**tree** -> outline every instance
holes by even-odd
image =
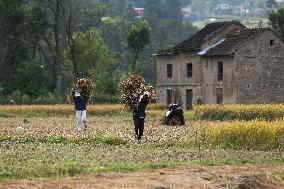
[[[181,0],[165,0],[163,3],[164,11],[163,11],[164,13],[163,18],[174,19],[180,19],[181,21],[182,17],[182,14],[181,9],[182,5]]]
[[[37,97],[45,93],[46,87],[46,81],[47,77],[46,73],[45,68],[39,61],[40,60],[32,59],[30,61],[24,62],[18,66],[16,71],[17,73],[15,79],[15,89],[18,90],[24,94],[26,94],[33,97]]]
[[[192,0],[191,7],[194,12],[200,12],[202,17],[204,13],[205,0]]]
[[[101,36],[101,33],[97,29],[93,28],[85,32],[81,32],[73,33],[74,44],[75,44],[73,51],[68,47],[65,52],[67,57],[66,56],[67,61],[72,62],[73,52],[76,56],[76,60],[78,65],[78,73],[82,76],[89,76],[91,72],[109,72],[117,62],[115,54],[110,51]]]
[[[0,0],[0,22],[1,26],[0,31],[0,82],[3,83],[5,89],[5,93],[8,94],[12,92],[13,87],[15,84],[15,78],[17,74],[17,67],[27,61],[32,57],[36,57],[36,50],[42,35],[46,32],[46,22],[44,12],[38,9],[37,4],[30,4],[23,0]]]
[[[277,3],[276,0],[267,0],[266,2],[266,6],[270,9],[276,8],[277,7]]]
[[[269,23],[272,27],[273,30],[283,39],[284,39],[284,7],[282,7],[280,8],[275,11],[270,12],[268,17],[269,19]]]
[[[255,6],[259,8],[264,8],[266,3],[266,0],[255,0]]]
[[[48,34],[44,36],[44,40],[45,44],[42,44],[40,48],[41,54],[42,52],[48,64],[49,69],[50,67],[52,77],[51,78],[51,84],[50,89],[55,92],[58,88],[57,84],[59,72],[60,72],[60,64],[61,60],[60,58],[61,52],[60,43],[61,43],[60,39],[62,35],[62,33],[60,29],[61,21],[60,17],[61,19],[63,12],[63,8],[62,10],[63,5],[63,1],[61,0],[36,0],[41,6],[41,10],[46,11],[47,17],[48,18],[49,18],[48,22],[50,23],[49,33]]]
[[[73,66],[74,74],[74,79],[79,78],[81,77],[78,66],[78,60],[76,50],[77,46],[76,41],[77,41],[76,37],[79,37],[78,32],[76,33],[77,30],[84,32],[85,32],[90,29],[89,28],[98,26],[101,22],[101,18],[103,17],[105,12],[109,7],[107,4],[98,4],[93,8],[87,8],[84,6],[84,2],[81,0],[66,0],[65,4],[64,5],[64,16],[65,30],[67,37],[67,43],[70,50],[70,53]],[[92,49],[95,51],[92,53],[96,53],[95,49]]]
[[[136,64],[140,54],[142,53],[146,46],[146,45],[150,43],[150,33],[151,29],[149,26],[148,22],[144,20],[142,20],[139,24],[135,25],[136,24],[132,24],[131,28],[128,32],[127,38],[127,42],[129,49],[133,52],[134,56],[134,58],[131,64],[132,71],[135,71],[136,69]]]

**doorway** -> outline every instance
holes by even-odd
[[[217,88],[216,91],[216,103],[218,104],[222,104],[223,102],[223,89],[221,88]]]
[[[193,90],[191,89],[186,89],[186,109],[188,110],[192,109],[193,94]]]

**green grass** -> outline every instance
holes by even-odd
[[[33,143],[52,144],[86,144],[84,143],[91,145],[101,144],[110,145],[125,145],[128,143],[125,139],[115,136],[100,136],[96,137],[78,138],[70,138],[59,136],[54,136],[36,137],[28,136],[26,137],[4,137],[0,138],[0,142],[5,143],[5,142],[18,144]]]
[[[13,117],[13,114],[9,113],[10,112],[0,111],[0,117],[8,118],[9,117]]]
[[[138,145],[126,142],[122,138],[110,136],[101,136],[101,137],[81,139],[71,139],[60,137],[43,137],[33,138],[29,137],[17,138],[2,138],[0,141],[0,179],[36,178],[39,177],[72,176],[82,174],[105,172],[123,172],[157,168],[163,168],[184,165],[201,165],[210,166],[214,165],[237,164],[283,164],[284,160],[281,156],[281,151],[243,151],[201,148],[201,149],[185,146],[171,145],[173,146],[164,145],[146,144]],[[276,159],[274,157],[281,157]]]

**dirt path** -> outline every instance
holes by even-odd
[[[283,178],[284,166],[266,167],[257,167],[253,165],[251,166],[221,166],[207,167],[191,166],[172,168],[148,170],[138,172],[126,173],[106,173],[76,177],[68,177],[49,179],[21,180],[7,180],[0,183],[0,188],[4,189],[71,189],[79,188],[81,189],[100,188],[104,189],[115,188],[119,189],[122,188],[136,189],[141,188],[158,189],[193,188],[199,189],[204,188],[228,188],[251,189],[257,189],[266,188],[277,189],[284,188],[284,181],[275,182],[272,178],[277,178],[277,172]]]

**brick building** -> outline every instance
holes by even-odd
[[[227,21],[208,24],[193,36],[175,46],[173,50],[169,51],[160,51],[156,56],[156,62],[157,76],[156,80],[157,98],[157,103],[167,104],[172,103],[172,89],[177,87],[181,94],[181,99],[183,106],[189,108],[194,103],[203,103],[207,104],[218,103],[284,103],[284,46],[283,41],[268,28],[258,28],[250,29],[236,21]]]

